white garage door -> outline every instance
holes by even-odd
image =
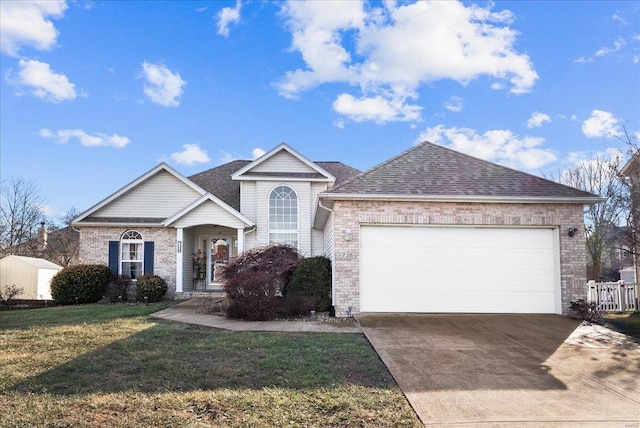
[[[523,228],[425,227],[362,226],[361,231],[361,311],[366,312],[451,312],[474,313],[560,313],[559,276],[559,252],[557,248],[557,232],[553,229]]]

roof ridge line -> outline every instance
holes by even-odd
[[[390,163],[398,158],[427,144],[435,144],[426,140],[410,148],[391,158],[366,170],[361,172],[340,184],[328,190],[332,191],[337,190],[358,179]]]

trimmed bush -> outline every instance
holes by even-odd
[[[106,293],[107,297],[111,303],[124,302],[128,301],[128,290],[132,283],[131,277],[127,275],[118,275],[113,277],[112,281],[108,284]]]
[[[53,300],[60,304],[65,305],[77,303],[97,303],[102,297],[107,285],[113,276],[111,270],[108,266],[96,264],[84,264],[66,267],[58,272],[51,280],[51,292]]]
[[[251,250],[231,259],[229,263],[221,269],[221,275],[229,302],[227,317],[253,320],[267,320],[276,318],[280,311],[280,297],[287,282],[301,259],[296,249],[286,245],[272,245]]]
[[[310,257],[302,260],[294,271],[284,293],[288,296],[303,296],[308,298],[310,303],[316,311],[329,311],[331,304],[331,261],[325,257]]]
[[[165,280],[157,275],[149,274],[138,277],[136,284],[137,292],[137,299],[143,302],[145,297],[147,297],[147,302],[157,302],[162,300],[168,289],[168,287]]]

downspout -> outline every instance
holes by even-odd
[[[244,246],[246,250],[246,238],[247,234],[254,232],[256,230],[256,226],[255,225],[250,229],[248,230],[243,232],[244,236]]]
[[[331,263],[332,276],[331,291],[331,301],[330,316],[335,317],[335,282],[334,284],[335,278],[335,223],[333,223],[333,234],[332,238],[333,242],[332,246]],[[331,221],[334,222],[334,211],[330,208],[322,204],[322,200],[318,197],[318,206],[323,209],[331,213]]]

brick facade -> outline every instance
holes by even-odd
[[[335,307],[337,316],[347,316],[350,306],[352,314],[360,312],[360,241],[359,236],[360,226],[370,224],[382,225],[386,224],[463,225],[511,226],[546,226],[559,228],[560,244],[561,307],[564,314],[568,313],[571,301],[586,297],[586,259],[584,234],[580,232],[584,226],[583,215],[583,206],[579,204],[511,204],[477,203],[413,202],[353,201],[335,201],[333,208],[334,214],[334,236],[335,254],[334,267]],[[579,232],[572,237],[568,236],[568,228],[578,228]],[[351,240],[346,240],[343,231],[351,229]]]
[[[640,232],[640,159],[640,155],[636,154],[627,172],[627,175],[631,181],[631,206],[632,212],[633,242],[636,248],[634,248],[635,258],[634,263],[636,271],[636,281],[640,281],[640,248],[638,248],[638,243]]]
[[[109,241],[119,241],[124,231],[132,229],[138,231],[145,241],[154,241],[154,273],[166,280],[168,286],[167,297],[173,298],[176,287],[176,232],[175,228],[125,227],[79,227],[80,233],[79,251],[81,263],[91,263],[108,265]]]

